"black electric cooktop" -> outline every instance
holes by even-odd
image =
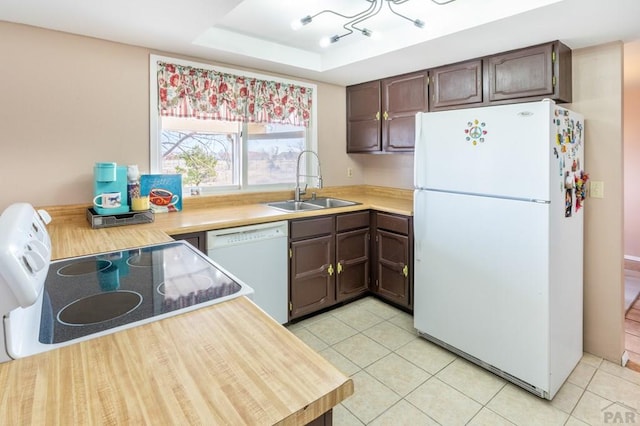
[[[73,258],[52,262],[45,281],[39,341],[46,344],[59,343],[140,321],[237,293],[242,287],[214,265],[208,258],[185,242],[174,242],[151,246],[84,257]]]

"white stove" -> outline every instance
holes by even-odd
[[[51,220],[45,211],[35,211],[30,204],[20,203],[9,206],[0,217],[0,312],[3,317],[0,340],[0,362],[31,355],[118,331],[245,295],[251,296],[254,291],[187,243],[180,241],[67,259],[51,262],[51,243],[45,225]]]

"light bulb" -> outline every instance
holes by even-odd
[[[308,15],[300,19],[297,19],[291,22],[291,27],[293,30],[297,30],[308,24],[312,21],[312,17]]]

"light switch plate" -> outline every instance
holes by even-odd
[[[602,181],[591,181],[590,188],[590,194],[591,198],[604,198],[604,182]]]

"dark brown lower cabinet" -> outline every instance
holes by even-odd
[[[367,292],[370,281],[370,211],[365,211],[336,215],[336,262],[337,266],[336,283],[336,298],[339,303],[359,296]]]
[[[376,212],[374,216],[374,270],[374,280],[371,290],[380,297],[402,307],[412,310],[413,306],[413,252],[412,217]]]
[[[306,315],[359,296],[368,291],[370,272],[370,224],[369,211],[358,212],[294,220],[290,221],[289,237],[290,241],[290,291],[289,320]]]
[[[175,240],[183,240],[189,243],[195,247],[202,252],[206,254],[207,249],[206,246],[206,232],[196,232],[180,234],[170,236]]]
[[[290,264],[289,279],[289,320],[309,315],[339,303],[354,299],[371,291],[381,298],[409,311],[413,310],[413,242],[412,217],[380,212],[360,211],[356,212],[292,220],[289,225]]]
[[[332,410],[329,410],[329,411],[322,415],[317,418],[311,422],[306,425],[308,426],[331,426],[333,425],[332,420]]]
[[[334,254],[334,235],[330,234],[297,241],[291,241],[290,246],[291,251],[290,266],[290,319],[302,316],[330,306],[335,303],[335,281],[334,277],[335,269],[333,264]]]

